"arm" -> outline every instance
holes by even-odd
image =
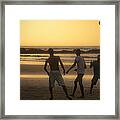
[[[93,65],[93,62],[91,60],[90,67],[91,69]]]
[[[47,73],[49,76],[49,73],[47,69],[47,66],[48,60],[45,61],[44,69]]]
[[[86,68],[86,63],[84,61],[84,67],[86,70],[87,66]]]
[[[65,69],[63,64],[60,58],[59,57],[60,64],[63,70],[63,74],[65,75]]]
[[[72,66],[68,69],[66,73],[68,74],[69,71],[76,66],[76,60],[75,60]]]

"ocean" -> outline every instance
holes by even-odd
[[[48,77],[43,68],[44,68],[45,61],[49,56],[49,54],[47,54],[47,51],[49,47],[38,47],[39,46],[35,47],[21,47],[20,62],[20,71],[21,79],[29,79],[33,78],[40,79],[45,78],[47,79]],[[82,55],[84,59],[87,66],[86,73],[86,77],[90,77],[91,80],[91,75],[93,74],[93,70],[89,68],[91,62],[97,59],[97,55],[101,54],[100,53],[100,47],[98,46],[87,46],[85,47],[50,47],[54,49],[55,53],[56,56],[60,56],[61,59],[66,70],[74,63],[75,56],[74,52],[73,54],[74,49],[80,48],[82,52],[81,53],[81,57]],[[70,73],[70,75],[66,75],[65,78],[68,79],[74,79],[76,75],[76,73],[74,71],[75,67]],[[60,69],[62,73],[61,66],[60,68]],[[40,54],[39,52],[40,50]],[[25,51],[22,51],[23,50]],[[49,70],[49,67],[48,68]]]

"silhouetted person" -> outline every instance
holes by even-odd
[[[90,94],[92,94],[92,91],[94,84],[95,86],[98,80],[99,78],[100,80],[100,55],[98,55],[97,58],[97,60],[92,62],[91,61],[90,68],[93,67],[94,75],[91,82]]]
[[[99,24],[100,26],[100,22],[99,20]]]
[[[80,49],[78,49],[75,51],[76,55],[74,63],[68,70],[66,73],[67,73],[73,68],[77,65],[77,70],[76,68],[77,74],[77,76],[74,82],[74,87],[72,95],[73,97],[77,88],[77,83],[79,83],[80,89],[82,94],[81,98],[85,97],[84,96],[84,88],[82,83],[82,79],[85,71],[86,65],[83,57],[80,56]]]
[[[64,81],[59,69],[59,62],[63,70],[63,74],[65,75],[65,70],[62,62],[59,56],[54,56],[54,52],[52,48],[50,48],[49,47],[48,52],[50,55],[50,56],[45,62],[44,70],[46,71],[49,77],[49,84],[50,96],[51,94],[50,100],[54,99],[53,98],[53,89],[55,81],[55,79],[58,83],[60,87],[61,85],[65,93],[67,98],[71,100],[71,99],[68,95],[66,86],[65,85]],[[50,68],[50,72],[48,72],[47,68],[47,64],[49,64]]]

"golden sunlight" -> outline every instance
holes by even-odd
[[[20,23],[20,45],[23,46],[99,46],[100,44],[100,28],[99,21],[97,20],[21,20]]]

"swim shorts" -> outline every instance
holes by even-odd
[[[59,86],[64,86],[65,84],[64,85],[64,80],[60,72],[61,71],[56,71],[58,70],[54,71],[51,71],[49,77],[49,85],[50,87],[54,87],[55,81],[56,80],[58,82]]]

